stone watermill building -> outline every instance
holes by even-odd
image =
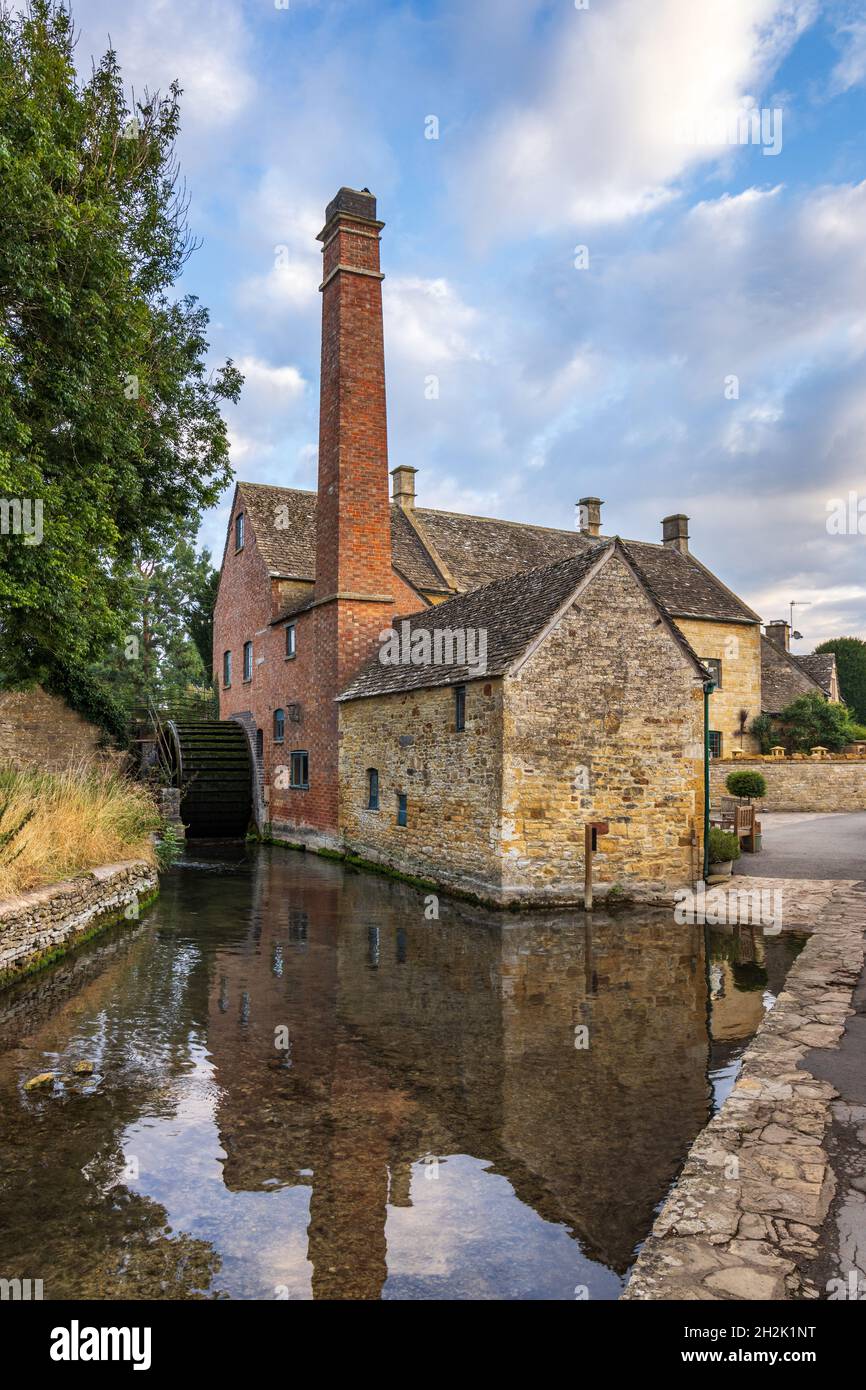
[[[657,894],[700,877],[703,848],[704,684],[708,670],[719,688],[710,698],[710,741],[715,753],[750,745],[746,725],[761,709],[761,620],[691,554],[686,516],[665,517],[658,543],[605,538],[598,497],[580,499],[580,528],[567,530],[431,510],[418,504],[413,466],[397,465],[389,478],[379,249],[382,226],[372,194],[342,188],[326,210],[323,232],[321,400],[318,492],[238,482],[232,506],[215,613],[214,662],[221,686],[221,717],[245,725],[257,766],[257,821],[277,839],[344,851],[499,902],[574,899],[582,892],[585,825],[607,823],[597,840],[596,874],[600,889]]]

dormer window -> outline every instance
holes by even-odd
[[[286,633],[285,642],[285,653],[286,659],[294,658],[296,654],[296,626],[293,622],[286,626],[285,633]]]
[[[243,512],[239,512],[235,519],[235,544],[236,552],[244,548],[244,531],[245,517]]]

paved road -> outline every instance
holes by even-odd
[[[757,855],[744,853],[735,865],[735,873],[774,878],[785,878],[866,880],[866,811],[837,814],[809,813],[776,813],[760,815],[763,831],[763,850]]]

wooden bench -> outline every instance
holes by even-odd
[[[710,824],[735,834],[748,852],[755,852],[761,830],[760,823],[757,819],[754,803],[743,802],[731,797],[721,797],[719,806],[710,810]]]

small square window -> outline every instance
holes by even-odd
[[[251,681],[253,672],[253,645],[252,641],[244,642],[243,653],[243,681]]]
[[[235,545],[237,551],[244,547],[244,540],[245,518],[243,512],[237,514],[235,521]]]
[[[408,799],[406,793],[399,793],[397,799],[398,803],[397,814],[397,826],[406,827],[408,822]]]
[[[454,688],[455,722],[455,731],[465,731],[466,688],[465,685],[459,685]]]
[[[722,664],[721,659],[715,658],[701,658],[702,663],[708,670],[717,690],[722,689]]]
[[[294,658],[296,654],[296,626],[293,622],[286,626],[285,652],[286,658]]]
[[[719,759],[722,755],[722,733],[718,731],[709,731],[709,749],[710,757]]]
[[[231,651],[225,651],[223,657],[223,683],[225,688],[231,687],[232,667],[232,655]]]
[[[309,789],[309,781],[308,753],[304,751],[293,751],[291,755],[290,772],[290,787],[297,789]]]
[[[379,811],[379,777],[378,770],[374,768],[367,769],[367,809]]]

